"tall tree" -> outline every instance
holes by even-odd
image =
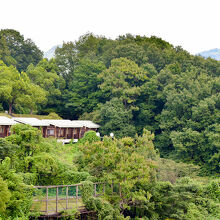
[[[36,103],[40,103],[44,101],[45,101],[45,91],[38,86],[31,83],[28,77],[25,72],[19,73],[16,69],[16,68],[12,66],[8,67],[1,61],[0,62],[0,99],[8,104],[9,110],[9,114],[11,114],[14,106],[18,105],[30,107],[28,108],[32,110],[35,107]]]
[[[61,105],[61,96],[62,92],[60,91],[64,90],[65,86],[65,82],[62,76],[57,75],[58,68],[56,64],[54,59],[49,60],[43,59],[35,66],[33,64],[29,65],[28,69],[27,70],[27,74],[32,82],[40,87],[45,90],[47,99],[47,103],[43,103],[42,108],[41,107],[40,111],[46,113],[53,111],[56,112],[59,108]]]
[[[133,119],[132,110],[130,109],[126,109],[121,100],[117,98],[114,98],[109,101],[108,100],[105,104],[101,104],[96,111],[96,118],[97,122],[101,125],[100,131],[102,135],[109,135],[110,133],[114,133],[114,135],[118,138],[129,136],[133,137],[135,134],[135,128],[134,124],[132,120]]]
[[[11,55],[9,48],[8,48],[5,36],[1,35],[0,36],[0,60],[2,60],[5,64],[9,66],[12,65],[16,66],[17,62],[16,61]]]
[[[69,81],[73,80],[73,73],[76,66],[78,62],[76,46],[75,45],[73,42],[72,42],[63,43],[63,44],[61,48],[57,48],[55,52],[55,57],[56,63],[58,67],[58,74],[64,78],[67,85],[69,82]]]
[[[160,127],[163,133],[159,135],[161,141],[160,144],[162,146],[161,150],[175,150],[177,156],[183,160],[188,161],[192,161],[201,165],[208,164],[208,162],[214,155],[219,153],[218,131],[219,117],[219,90],[217,85],[219,84],[219,78],[213,78],[208,76],[206,72],[192,66],[191,69],[173,77],[172,81],[173,82],[164,87],[164,93],[166,100],[164,108],[159,118],[160,122]],[[216,172],[220,167],[216,166]]]
[[[102,100],[104,95],[98,86],[100,83],[100,79],[96,76],[100,73],[105,69],[105,66],[100,62],[92,62],[91,60],[87,59],[84,59],[80,60],[79,64],[75,69],[74,74],[74,78],[70,83],[66,92],[64,95],[65,105],[66,110],[70,117],[72,115],[76,117],[86,112],[88,113],[92,111]]]
[[[99,48],[100,42],[106,38],[102,37],[96,36],[95,35],[91,33],[87,33],[87,34],[81,36],[78,41],[75,42],[76,47],[77,51],[78,58],[82,59],[83,58],[88,58],[92,59],[92,57],[96,56],[97,53]]]
[[[4,29],[0,31],[0,42],[4,43],[5,41],[5,45],[10,53],[10,55],[13,59],[13,63],[11,58],[9,64],[15,64],[15,65],[19,72],[23,71],[27,71],[26,70],[29,64],[33,63],[35,65],[42,59],[43,55],[43,54],[31,39],[27,39],[25,40],[23,36],[19,32],[12,29]],[[7,60],[8,62],[8,58],[9,54],[5,54],[3,57],[3,60]],[[15,63],[14,62],[15,60],[17,62]],[[8,64],[8,63],[9,62],[5,63]]]
[[[83,146],[80,149],[82,153],[78,156],[77,161],[80,169],[85,168],[95,177],[110,184],[114,183],[119,184],[119,189],[112,204],[115,200],[115,208],[119,207],[122,212],[129,206],[143,201],[148,202],[147,193],[145,195],[142,190],[139,190],[139,186],[143,184],[148,184],[150,181],[153,182],[155,178],[154,173],[155,165],[152,159],[156,158],[156,152],[152,143],[153,137],[149,132],[145,131],[142,137],[136,137],[135,140],[129,137],[120,139],[118,140],[105,137],[102,142],[92,142],[94,143],[85,142]],[[111,196],[107,194],[109,199],[111,201]]]
[[[148,78],[146,74],[145,70],[140,67],[134,62],[125,58],[120,58],[112,60],[111,65],[108,69],[99,74],[99,78],[102,80],[102,84],[100,86],[103,92],[107,92],[109,97],[111,98],[116,97],[123,101],[125,107],[127,108],[130,104],[134,103],[138,95],[140,95],[141,89],[143,85],[146,81]]]

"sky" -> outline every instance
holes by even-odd
[[[149,37],[153,35],[162,38],[175,46],[179,46],[193,54],[203,51],[215,48],[220,48],[220,0],[0,0],[0,29],[14,29],[20,32],[26,38],[31,38],[42,51],[46,51],[55,46],[64,42],[77,40],[80,36],[89,32],[109,38],[114,39],[120,35],[128,33]]]

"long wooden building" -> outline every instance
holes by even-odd
[[[10,119],[6,117],[0,117],[0,124],[1,126],[1,121],[4,125],[4,133],[2,129],[2,135],[0,137],[5,137],[11,134],[6,130],[12,125],[18,123],[27,124],[37,128],[41,130],[42,134],[42,136],[46,138],[51,137],[53,137],[59,139],[73,139],[78,140],[78,139],[83,137],[84,133],[90,130],[92,130],[97,131],[97,130],[100,126],[96,124],[91,121],[85,120],[73,120],[75,121],[68,120],[62,120],[44,119],[40,120],[36,118],[15,117],[11,119]]]

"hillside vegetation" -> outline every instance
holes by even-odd
[[[89,119],[101,125],[100,132],[102,137],[107,136],[101,141],[96,139],[94,134],[90,134],[76,145],[61,146],[53,140],[43,139],[38,131],[28,126],[18,125],[14,127],[15,134],[5,139],[0,139],[0,158],[1,162],[0,177],[0,215],[3,219],[27,218],[31,201],[30,185],[71,184],[86,181],[87,185],[95,181],[102,181],[120,183],[122,192],[113,198],[107,194],[102,198],[83,198],[88,209],[95,210],[100,219],[144,218],[149,219],[219,219],[219,207],[220,139],[220,92],[220,62],[211,58],[205,59],[199,56],[193,56],[180,47],[176,47],[157,37],[135,36],[128,34],[114,40],[92,34],[83,35],[76,42],[67,42],[55,50],[55,58],[48,60],[42,58],[42,53],[30,38],[25,40],[21,34],[14,30],[0,30],[0,112],[7,111],[11,114],[46,115],[56,113],[63,118],[74,119]],[[112,131],[115,136],[114,140],[107,138]]]
[[[96,211],[97,219],[136,219],[140,218],[149,219],[164,219],[168,218],[177,219],[219,219],[220,216],[219,207],[220,192],[219,179],[199,177],[199,167],[190,164],[178,163],[171,160],[161,159],[153,144],[154,135],[144,129],[143,136],[128,137],[117,139],[113,139],[106,136],[102,141],[96,135],[94,131],[90,131],[82,138],[78,144],[61,145],[53,139],[43,139],[39,130],[28,125],[17,124],[13,126],[12,131],[15,133],[8,137],[0,140],[0,156],[1,160],[0,167],[0,219],[18,219],[25,220],[38,213],[29,212],[33,198],[33,185],[58,185],[73,184],[82,182],[86,190],[82,190],[83,202],[89,211]],[[92,182],[104,182],[106,186],[105,194],[101,197],[95,198],[92,185]],[[108,190],[107,185],[113,184],[117,187],[115,194]],[[72,215],[70,218],[75,219]]]

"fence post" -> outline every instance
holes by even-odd
[[[78,184],[76,187],[76,208],[78,208]]]
[[[94,195],[96,198],[96,184],[94,184]]]
[[[48,214],[48,187],[46,187],[46,214]]]
[[[58,187],[56,187],[56,214],[58,211]]]
[[[120,182],[119,184],[119,192],[120,198],[122,195]]]
[[[105,193],[105,182],[103,185],[103,196]]]
[[[66,209],[68,209],[68,185],[66,188]]]

